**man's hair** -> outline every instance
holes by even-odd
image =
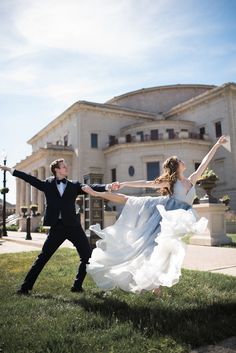
[[[52,174],[55,176],[56,176],[56,172],[55,169],[58,168],[59,170],[60,166],[60,163],[66,161],[62,158],[58,159],[57,159],[53,161],[50,165],[50,169]]]

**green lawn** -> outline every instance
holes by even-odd
[[[234,242],[236,246],[236,234],[226,234],[230,237],[231,237],[233,244]]]
[[[115,290],[105,294],[96,288],[91,279],[87,278],[85,284],[86,294],[71,293],[69,289],[73,281],[78,261],[76,251],[69,249],[63,249],[57,252],[42,272],[31,296],[25,297],[18,296],[14,293],[38,252],[0,255],[0,279],[1,283],[0,312],[0,352],[7,353],[98,353],[102,352],[111,353],[178,353],[189,352],[192,347],[216,342],[228,337],[235,335],[236,319],[236,278],[218,274],[184,270],[180,283],[169,289],[165,288],[159,298],[150,293],[137,295]]]

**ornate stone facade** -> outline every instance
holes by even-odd
[[[116,97],[103,104],[81,101],[75,103],[28,141],[32,146],[32,154],[17,164],[16,168],[32,174],[41,179],[47,178],[50,174],[48,167],[52,160],[61,157],[65,158],[70,168],[70,178],[83,181],[85,175],[103,175],[103,182],[108,183],[115,179],[120,181],[129,180],[147,179],[160,172],[163,161],[169,156],[174,154],[185,160],[188,167],[186,174],[193,172],[204,156],[215,142],[220,134],[230,135],[232,153],[223,148],[218,151],[211,166],[219,176],[220,180],[214,193],[218,198],[225,194],[229,194],[231,198],[231,208],[236,210],[236,84],[228,83],[221,86],[203,85],[178,85],[166,86],[143,89]],[[43,213],[44,201],[42,193],[26,185],[23,181],[17,180],[17,191],[16,210],[19,214],[21,205],[39,204],[39,212]],[[144,189],[131,189],[124,192],[141,195],[146,194]]]

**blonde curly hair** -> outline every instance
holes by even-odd
[[[176,182],[178,178],[179,174],[178,175],[178,170],[180,159],[176,156],[172,156],[168,158],[167,158],[163,164],[163,172],[160,176],[155,179],[155,183],[168,182],[169,184],[169,189],[168,187],[164,187],[160,189],[161,196],[162,195],[172,195],[174,190],[174,185]]]

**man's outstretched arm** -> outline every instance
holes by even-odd
[[[16,169],[1,165],[0,164],[0,169],[2,170],[9,171],[12,175],[21,179],[30,184],[41,191],[44,191],[45,189],[45,181],[42,181],[35,177],[21,171],[16,170]]]
[[[110,184],[83,184],[79,182],[78,183],[78,194],[86,194],[83,189],[85,186],[89,186],[92,189],[97,192],[114,191],[119,189],[119,184],[118,182],[114,182]]]

